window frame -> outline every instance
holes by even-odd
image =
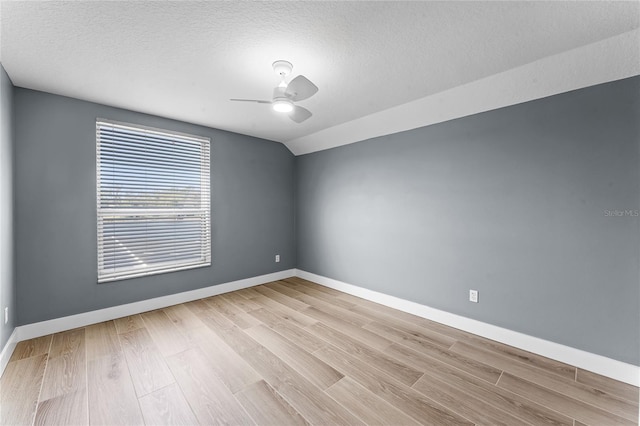
[[[212,250],[211,235],[211,139],[207,137],[141,125],[100,118],[96,118],[96,201],[97,261],[97,280],[99,284],[164,273],[211,266],[211,254]],[[101,128],[121,129],[135,132],[147,136],[157,135],[167,139],[173,138],[177,141],[200,142],[200,185],[199,200],[200,206],[195,208],[160,208],[147,205],[146,208],[102,208],[101,203],[103,191],[101,187]],[[108,272],[104,267],[105,244],[104,223],[105,218],[124,217],[148,217],[156,216],[171,217],[175,220],[186,215],[200,215],[200,258],[196,261],[178,261],[159,263],[147,268],[141,267],[134,267]]]

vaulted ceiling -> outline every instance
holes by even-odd
[[[438,121],[640,73],[639,46],[640,6],[638,2],[517,1],[505,2],[218,2],[162,1],[114,2],[106,1],[49,2],[3,1],[0,8],[1,62],[15,85],[283,142],[298,154]],[[229,102],[230,98],[270,99],[278,80],[271,68],[272,61],[284,59],[294,63],[293,76],[303,74],[321,89],[314,97],[298,103],[314,113],[310,119],[298,125],[265,105]]]

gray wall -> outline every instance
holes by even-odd
[[[635,77],[308,155],[297,158],[297,265],[300,269],[637,365],[640,361],[639,217],[607,217],[605,210],[639,210],[640,77]],[[480,304],[468,303],[468,289],[480,290]]]
[[[15,327],[15,311],[14,249],[13,214],[14,201],[13,194],[13,114],[12,110],[13,88],[12,84],[2,65],[0,63],[0,352],[5,345]],[[9,323],[4,324],[4,308],[9,307]]]
[[[4,345],[15,324],[26,324],[292,268],[298,268],[637,365],[640,361],[639,218],[607,216],[606,210],[640,210],[640,76],[296,158],[281,144],[49,94],[13,87],[2,69],[1,78],[0,169],[1,224],[0,297],[18,317],[1,329],[0,345]],[[96,284],[95,117],[141,124],[212,137],[213,266],[104,284]],[[14,179],[15,272],[12,257],[12,174]],[[480,304],[467,302],[468,288],[480,289]],[[273,263],[275,253],[282,255],[282,263]]]
[[[293,185],[294,157],[282,144],[30,90],[16,88],[14,92],[15,169],[16,265],[18,324],[21,325],[189,290],[292,268],[295,266]],[[97,117],[211,137],[212,267],[207,267],[97,285],[96,233],[95,122]],[[281,254],[281,263],[274,263],[274,254]]]

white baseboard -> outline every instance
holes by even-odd
[[[385,294],[301,270],[295,269],[295,275],[301,278],[396,309],[409,313],[449,326],[537,354],[623,382],[636,386],[640,386],[640,367],[578,349],[528,335],[447,312]]]
[[[122,317],[204,298],[295,276],[350,294],[487,338],[497,341],[636,386],[640,386],[640,367],[581,350],[461,316],[329,278],[296,269],[282,271],[194,290],[88,312],[16,327],[0,354],[0,376],[1,376],[18,342],[25,340],[89,325]]]
[[[0,354],[0,376],[2,375],[18,342],[97,323],[166,307],[233,291],[295,276],[295,269],[290,269],[277,272],[193,290],[131,303],[39,322],[16,327],[5,346]]]
[[[14,329],[1,352],[0,353],[0,377],[1,377],[18,342],[18,335],[17,328]]]
[[[107,308],[68,316],[17,327],[14,333],[17,333],[17,341],[21,341],[84,326],[166,307],[254,286],[294,276],[294,269],[277,272],[193,290]]]

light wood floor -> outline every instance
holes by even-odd
[[[357,424],[402,425],[496,424],[513,425],[632,425],[638,422],[638,389],[579,369],[323,287],[297,278],[290,279],[51,335],[19,343],[0,382],[1,401],[0,416],[1,424],[184,424],[275,425],[300,424],[329,425]]]

